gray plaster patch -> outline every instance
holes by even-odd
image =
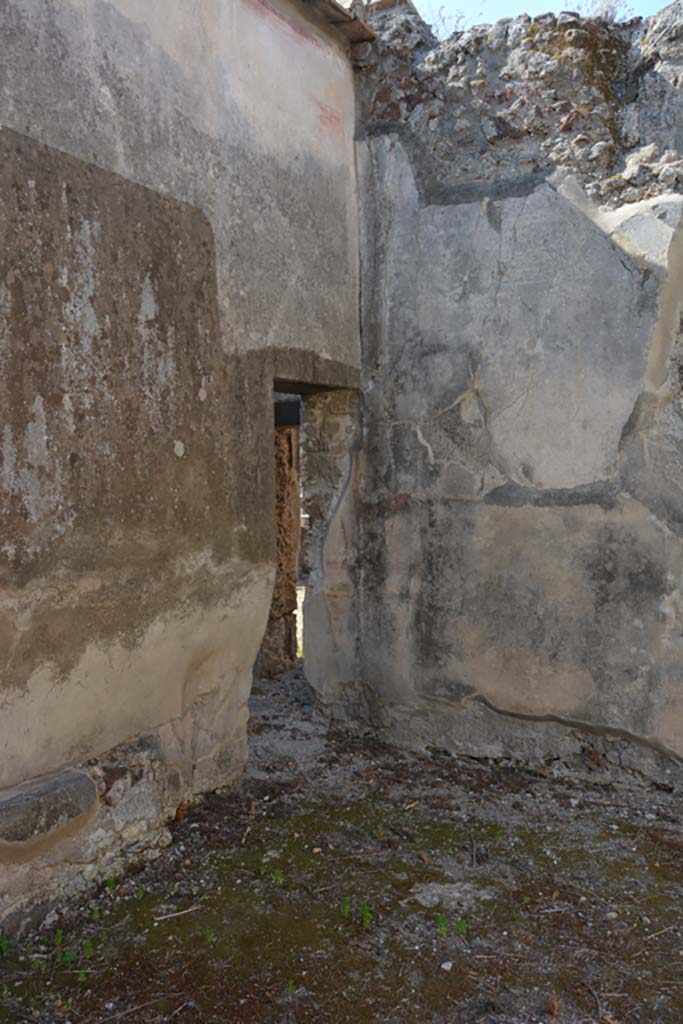
[[[524,487],[514,483],[508,483],[490,491],[484,499],[486,504],[514,507],[528,506],[537,507],[568,507],[594,504],[604,509],[612,509],[617,501],[620,488],[618,484],[610,481],[598,481],[590,485],[582,485],[575,488],[539,490],[531,487]]]
[[[433,390],[433,410],[444,410],[459,397],[460,387],[448,391],[449,364],[455,366],[466,355],[475,372],[478,397],[499,467],[520,484],[531,483],[539,488],[567,488],[602,480],[614,470],[621,433],[642,387],[650,336],[656,319],[657,287],[586,217],[546,185],[529,195],[485,206],[430,207],[420,212],[416,304],[428,384]]]

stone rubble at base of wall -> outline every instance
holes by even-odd
[[[244,738],[228,739],[203,766],[202,772],[195,771],[187,755],[177,748],[172,755],[168,726],[79,766],[0,792],[0,932],[20,935],[38,922],[47,927],[55,920],[56,909],[87,894],[130,869],[158,858],[172,841],[167,822],[184,815],[186,807],[205,792],[234,784],[245,767],[246,753]]]

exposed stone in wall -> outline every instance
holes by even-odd
[[[80,766],[10,790],[0,791],[0,917],[5,932],[21,932],[61,903],[121,874],[126,868],[156,858],[171,839],[165,825],[193,796],[194,758],[202,754],[194,747],[192,723],[168,725]],[[234,780],[241,770],[245,753],[239,727],[232,726],[232,734],[225,733],[221,762],[212,779],[205,779],[208,788]]]
[[[361,128],[366,134],[398,130],[415,166],[417,183],[423,195],[437,202],[449,195],[494,195],[495,188],[516,189],[560,166],[574,173],[591,198],[614,205],[683,189],[682,102],[678,85],[683,44],[680,39],[681,5],[671,5],[654,18],[614,25],[568,13],[507,19],[457,32],[440,44],[409,3],[373,13],[372,22],[381,38],[359,58],[363,74]]]
[[[0,860],[4,863],[17,863],[31,858],[33,846],[63,831],[70,831],[77,827],[95,806],[97,802],[97,788],[87,773],[67,769],[62,772],[20,785],[11,790],[3,792],[0,802]]]
[[[297,626],[296,619],[301,523],[299,437],[299,426],[276,427],[275,436],[275,512],[276,534],[276,574],[268,623],[255,669],[255,674],[270,677],[294,668],[297,657]]]

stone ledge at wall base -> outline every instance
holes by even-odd
[[[234,783],[246,764],[246,731],[240,715],[235,729],[219,740],[202,734],[195,709],[192,728],[185,722],[166,724],[154,732],[123,745],[77,768],[70,768],[0,792],[0,934],[20,936],[33,927],[52,924],[56,911],[67,909],[69,901],[95,891],[97,887],[133,868],[158,858],[173,839],[165,825],[204,793]]]
[[[96,784],[90,776],[81,771],[67,769],[62,772],[20,785],[0,793],[0,860],[4,863],[21,863],[32,858],[45,847],[43,843],[51,846],[58,837],[80,829],[97,803],[98,795]]]

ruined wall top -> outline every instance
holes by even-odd
[[[370,8],[370,22],[380,37],[360,60],[368,87],[362,90],[361,125],[370,134],[400,130],[415,167],[417,180],[430,201],[439,201],[438,194],[469,186],[464,197],[493,193],[522,187],[527,176],[545,175],[558,165],[573,173],[595,202],[613,206],[683,189],[683,96],[678,87],[683,78],[683,4],[676,2],[648,20],[637,18],[623,24],[611,24],[570,12],[510,18],[456,32],[440,42],[410,3],[388,8],[378,4]]]

